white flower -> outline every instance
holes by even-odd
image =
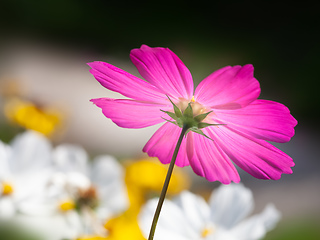
[[[250,217],[245,219],[251,212],[253,208],[253,199],[251,191],[240,184],[231,184],[229,185],[222,185],[216,190],[212,194],[207,204],[203,198],[186,191],[182,193],[172,201],[166,200],[162,209],[154,237],[155,240],[213,240],[255,240],[263,238],[267,231],[272,230],[280,218],[280,214],[272,204],[266,206],[262,213]],[[142,209],[139,218],[139,224],[146,238],[149,233],[151,224],[157,203],[156,198],[148,202]]]
[[[77,238],[82,235],[93,234],[97,234],[102,236],[106,234],[106,230],[103,226],[107,219],[116,214],[125,210],[128,206],[128,200],[126,188],[124,182],[124,173],[122,167],[113,156],[106,155],[97,157],[89,163],[87,154],[81,147],[65,144],[57,147],[54,151],[53,156],[56,172],[53,174],[49,183],[48,195],[48,199],[52,201],[54,208],[54,216],[62,221],[66,227],[62,235],[63,238]]]
[[[31,130],[17,136],[13,141],[11,145],[7,145],[0,141],[0,217],[12,217],[18,213],[25,213],[35,215],[41,214],[45,208],[45,203],[42,202],[45,185],[46,182],[51,169],[51,146],[44,136]]]

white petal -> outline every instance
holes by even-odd
[[[233,234],[229,231],[221,228],[219,230],[219,228],[215,230],[214,231],[214,232],[206,237],[205,239],[208,240],[239,240],[237,236]]]
[[[265,208],[263,212],[258,216],[264,223],[264,225],[267,231],[271,230],[274,228],[281,218],[281,213],[277,210],[273,204],[268,204]]]
[[[49,201],[41,201],[46,199],[40,199],[36,198],[23,203],[19,204],[18,209],[19,213],[21,213],[25,214],[29,216],[48,216],[55,212],[57,208],[56,207],[53,203],[52,205]]]
[[[84,174],[88,174],[87,164],[88,160],[88,157],[86,151],[82,148],[78,146],[69,144],[58,145],[54,150],[53,155],[54,162],[58,170],[64,172],[79,172]]]
[[[12,145],[12,154],[10,155],[9,162],[12,172],[18,174],[22,172],[26,173],[27,172],[33,172],[40,171],[45,167],[50,166],[51,162],[51,146],[49,142],[42,134],[32,131],[28,131],[19,135],[13,140]]]
[[[252,211],[254,203],[253,202],[252,192],[241,184],[232,184],[228,185],[221,185],[211,196],[209,202],[211,209],[211,221],[217,225],[225,228],[229,229],[235,225],[244,218]]]
[[[77,193],[79,189],[83,190],[87,190],[91,185],[91,182],[89,178],[85,175],[79,172],[70,172],[66,174],[67,180],[66,178],[67,187],[69,190],[75,193]]]
[[[45,192],[47,199],[48,197],[48,201],[50,200],[57,201],[57,199],[64,199],[64,198],[68,199],[69,197],[69,195],[66,190],[67,182],[67,174],[60,172],[54,172],[54,173],[50,175],[50,177],[46,186]]]
[[[100,156],[94,159],[92,167],[91,176],[92,182],[97,188],[99,196],[101,207],[99,212],[105,214],[105,218],[107,218],[114,214],[118,213],[128,208],[129,202],[126,187],[124,181],[124,171],[122,167],[115,158],[111,156],[105,155],[104,156]]]
[[[75,211],[68,211],[65,215],[65,221],[66,227],[69,229],[65,229],[66,233],[66,237],[71,238],[78,236],[83,233],[83,223],[80,215]]]
[[[236,237],[237,235],[239,240],[255,240],[260,239],[265,236],[266,232],[274,228],[277,223],[280,219],[280,213],[272,204],[268,204],[270,205],[267,205],[263,212],[257,215],[253,216],[248,219],[244,221],[243,221],[230,231],[235,235]]]
[[[155,240],[194,240],[199,238],[199,234],[197,232],[186,218],[180,207],[179,208],[176,204],[169,200],[165,200],[158,222],[157,227],[155,233]],[[155,211],[157,205],[158,199],[155,199],[148,201],[146,205],[142,207],[141,211],[139,215],[139,225],[143,233],[146,238],[148,237],[151,225]]]
[[[10,174],[9,166],[8,162],[11,151],[10,147],[1,141],[0,142],[0,181],[6,179]]]
[[[202,232],[204,227],[209,223],[210,211],[210,209],[208,205],[203,198],[192,193],[187,191],[183,191],[179,196],[174,199],[174,203],[181,208],[182,211],[186,217],[186,218],[195,229],[200,233]]]
[[[117,180],[124,177],[124,171],[122,167],[115,158],[109,155],[102,155],[104,156],[99,156],[94,159],[93,161],[91,173],[91,178],[96,184],[100,185],[104,185],[111,181]]]
[[[46,215],[52,212],[53,207],[49,202],[46,194],[47,186],[48,181],[51,174],[50,168],[47,170],[43,170],[32,175],[28,174],[23,174],[15,178],[15,183],[13,187],[14,191],[13,192],[14,201],[19,212],[21,212],[32,215]]]
[[[40,171],[32,174],[28,173],[22,173],[18,175],[16,175],[14,179],[13,191],[14,197],[15,195],[16,200],[23,201],[32,196],[42,194],[45,188],[51,173],[51,169],[44,169]]]
[[[24,215],[18,215],[16,218],[17,223],[21,224],[25,227],[40,234],[41,238],[47,240],[75,239],[81,234],[82,228],[80,217],[76,212],[72,211],[65,215],[53,215],[49,217],[30,216]]]
[[[10,218],[15,215],[16,210],[13,202],[11,197],[1,197],[0,200],[0,219],[6,218]]]

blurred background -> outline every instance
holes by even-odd
[[[242,182],[253,191],[256,203],[255,211],[260,212],[267,203],[273,202],[283,215],[282,220],[275,230],[269,233],[265,239],[320,239],[319,142],[319,100],[318,96],[319,78],[318,72],[320,51],[319,12],[317,6],[307,2],[291,2],[290,5],[279,3],[272,5],[265,3],[253,6],[249,1],[218,1],[211,4],[196,2],[168,1],[164,0],[155,3],[127,1],[110,2],[99,0],[86,1],[82,0],[28,1],[17,0],[0,2],[0,139],[8,143],[16,134],[30,128],[40,131],[49,136],[55,145],[64,142],[74,143],[82,146],[93,156],[106,153],[116,156],[119,160],[146,157],[142,153],[143,146],[159,126],[136,130],[121,129],[104,117],[99,108],[88,101],[93,98],[106,97],[116,98],[120,96],[105,89],[93,78],[86,63],[97,60],[105,61],[117,66],[137,76],[140,76],[129,58],[130,50],[146,44],[152,47],[168,47],[177,54],[190,70],[196,84],[215,70],[227,65],[243,65],[251,62],[255,68],[255,77],[260,81],[262,92],[260,98],[277,101],[287,105],[298,122],[296,134],[289,143],[275,145],[292,157],[296,164],[291,175],[285,175],[278,181],[269,181],[257,180],[240,170]],[[189,173],[192,180],[191,191],[205,194],[217,187],[219,183],[211,183],[197,176],[187,168],[182,170]]]

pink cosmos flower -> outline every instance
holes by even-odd
[[[100,98],[90,100],[102,109],[103,114],[119,126],[126,128],[142,128],[165,122],[154,134],[142,150],[150,156],[157,157],[164,165],[170,162],[177,141],[181,131],[180,127],[163,119],[169,117],[164,111],[173,112],[173,106],[169,99],[184,112],[189,102],[192,107],[194,116],[212,111],[205,119],[206,123],[223,125],[210,126],[202,129],[203,133],[212,139],[191,131],[183,139],[176,161],[177,166],[182,167],[190,165],[196,174],[204,177],[210,181],[218,181],[228,185],[231,181],[240,182],[240,177],[232,162],[253,176],[260,179],[279,179],[282,173],[291,174],[294,163],[290,157],[266,141],[281,142],[288,142],[294,134],[294,128],[297,122],[286,106],[276,102],[257,99],[260,93],[260,85],[253,75],[253,66],[249,64],[244,66],[227,66],[214,72],[203,80],[194,91],[193,81],[189,70],[177,56],[170,50],[166,48],[151,48],[143,44],[140,49],[133,49],[130,54],[131,59],[141,75],[146,81],[132,75],[108,63],[97,61],[87,64],[91,67],[90,71],[103,87],[119,93],[130,99],[120,99]]]

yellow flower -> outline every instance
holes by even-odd
[[[127,165],[126,176],[125,180],[127,185],[134,185],[145,191],[161,191],[167,171],[167,166],[162,164],[155,158],[145,158]],[[168,194],[176,194],[183,190],[187,188],[189,184],[189,182],[185,175],[179,169],[175,169],[175,171],[170,181],[170,185],[168,189]]]
[[[24,128],[33,130],[41,133],[47,136],[51,136],[56,129],[61,123],[62,118],[61,114],[54,110],[46,108],[40,108],[36,106],[33,102],[24,100],[19,98],[9,98],[5,103],[4,110],[6,117],[12,122]]]
[[[167,171],[167,166],[163,165],[155,158],[147,158],[136,161],[130,161],[126,163],[126,169],[125,180],[127,187],[130,204],[129,209],[122,214],[108,221],[105,226],[109,231],[109,235],[108,240],[124,240],[128,239],[137,240],[145,240],[140,230],[137,219],[141,207],[152,195],[157,196],[159,195],[162,188]],[[169,187],[168,192],[169,195],[176,194],[188,188],[190,184],[189,180],[185,174],[180,169],[176,168],[172,176]]]
[[[134,240],[145,240],[139,227],[137,219],[137,214],[133,213],[129,210],[122,214],[117,217],[110,220],[105,224],[105,227],[109,232],[108,240],[129,240],[127,239]]]
[[[84,236],[76,239],[77,240],[107,240],[107,238],[106,237],[96,236]]]

